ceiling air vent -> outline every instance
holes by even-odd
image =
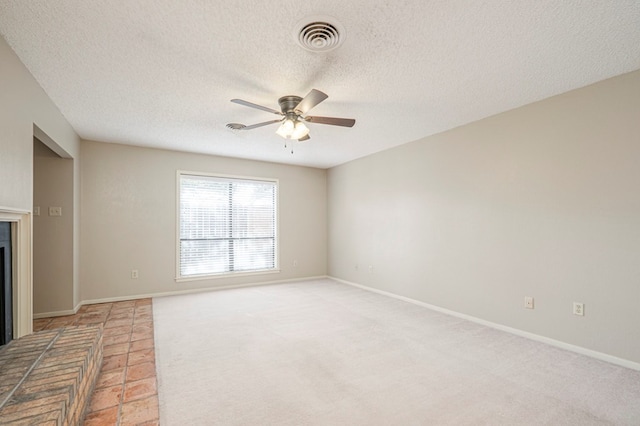
[[[315,16],[306,18],[298,23],[294,31],[294,36],[298,44],[306,50],[317,52],[328,52],[340,46],[344,40],[345,34],[343,27],[335,19],[325,16]]]

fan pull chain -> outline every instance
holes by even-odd
[[[293,144],[292,146],[291,144],[291,154],[294,154]],[[284,145],[285,149],[287,149],[287,142],[288,144],[287,140],[285,140],[285,144]]]

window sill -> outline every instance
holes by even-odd
[[[280,269],[270,269],[266,270],[245,272],[219,273],[221,274],[207,274],[187,276],[180,276],[175,278],[175,282],[183,282],[196,281],[216,279],[241,277],[281,273]]]

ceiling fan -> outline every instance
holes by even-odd
[[[239,99],[232,99],[231,102],[272,113],[282,117],[280,118],[251,125],[246,125],[238,123],[229,123],[225,126],[233,130],[249,130],[275,123],[281,123],[276,133],[284,138],[302,141],[310,140],[309,130],[305,122],[311,123],[326,124],[347,127],[352,127],[355,123],[354,119],[314,116],[308,116],[306,113],[321,102],[328,98],[327,94],[313,88],[304,98],[297,96],[290,95],[281,97],[278,101],[281,111],[276,110]]]

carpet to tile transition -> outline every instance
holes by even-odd
[[[594,425],[599,424],[640,425],[640,372],[631,370],[433,311],[426,308],[327,280],[245,288],[153,299],[160,416],[162,425],[436,425],[531,425]]]

